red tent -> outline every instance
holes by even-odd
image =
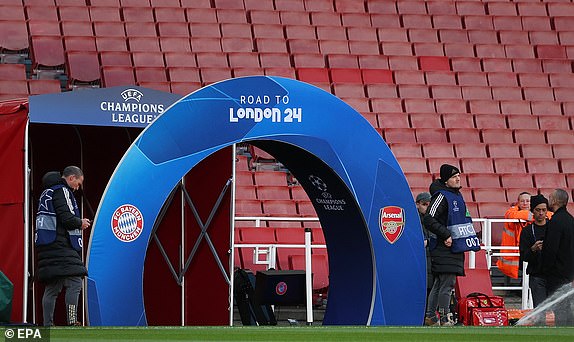
[[[27,216],[27,208],[24,204],[25,200],[24,178],[25,152],[25,134],[27,123],[28,103],[27,99],[0,102],[0,165],[3,165],[0,169],[1,188],[0,195],[0,250],[2,254],[0,261],[0,269],[10,280],[14,285],[14,293],[11,320],[15,322],[23,321],[23,306],[24,298],[27,294],[27,280],[23,265],[29,264],[26,244],[28,232],[24,229]]]

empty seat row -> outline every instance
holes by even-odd
[[[24,79],[16,80],[6,80],[0,77],[0,100],[8,100],[18,98],[26,98],[30,95],[34,95],[52,93],[57,93],[61,91],[60,80],[54,80],[43,79],[35,80],[28,80]]]
[[[548,158],[560,160],[569,160],[574,158],[574,150],[569,148],[570,144],[536,144],[496,143],[487,144],[481,143],[472,143],[463,142],[459,143],[391,143],[390,147],[396,157],[418,157],[433,158],[446,157],[450,158],[454,157],[461,158],[523,158],[527,159],[532,158]]]
[[[451,130],[452,135],[457,135],[459,129],[518,129],[569,130],[572,126],[570,122],[574,120],[569,116],[557,115],[511,114],[473,114],[464,112],[456,113],[446,113],[440,114],[441,111],[426,113],[418,113],[414,112],[409,114],[402,112],[384,112],[374,108],[376,112],[368,114],[374,116],[373,120],[375,128],[416,128],[420,129],[427,128],[443,128],[447,130]],[[397,108],[394,110],[401,110],[401,108]],[[476,133],[472,130],[471,133]]]
[[[540,187],[546,187],[548,182],[553,182],[557,184],[566,184],[565,174],[570,174],[574,173],[574,159],[564,159],[557,161],[551,158],[532,158],[525,160],[522,158],[489,158],[485,157],[481,158],[431,157],[426,158],[404,157],[396,157],[399,163],[405,173],[413,174],[420,173],[424,174],[436,172],[443,163],[448,163],[458,166],[462,173],[468,174],[485,173],[509,174],[512,173],[533,175],[535,180],[535,186]],[[418,178],[417,185],[425,179]],[[417,176],[410,175],[414,180]],[[547,178],[552,175],[554,178]]]
[[[316,217],[316,213],[312,204],[310,201],[297,201],[289,199],[285,200],[273,199],[268,200],[248,199],[237,199],[236,204],[236,212],[237,216],[245,217],[262,216],[291,217]]]

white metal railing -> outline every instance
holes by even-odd
[[[492,245],[492,223],[519,222],[524,222],[517,219],[501,219],[479,218],[473,218],[473,222],[482,224],[482,249],[486,251],[487,267],[490,271],[492,267],[492,257],[509,256],[519,256],[519,247],[509,246]],[[275,268],[276,264],[276,252],[277,248],[305,248],[305,245],[297,244],[243,244],[235,243],[234,246],[239,248],[248,247],[255,248],[254,253],[254,263],[267,265],[268,268]],[[522,309],[532,308],[532,303],[528,283],[529,278],[525,271],[528,263],[523,263],[522,281],[520,286],[493,286],[492,290],[498,290],[521,291],[522,296],[521,305]],[[261,227],[261,222],[284,221],[306,222],[319,221],[318,217],[308,217],[304,218],[298,217],[235,217],[235,221],[250,221],[255,222],[255,227]],[[471,251],[469,259],[469,268],[476,268],[476,257],[474,252]],[[326,248],[326,245],[311,245],[310,248]],[[517,252],[500,252],[500,250],[512,250]],[[265,259],[260,259],[261,255]]]

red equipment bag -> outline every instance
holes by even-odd
[[[459,319],[464,325],[481,326],[508,326],[508,312],[504,306],[504,299],[499,296],[489,296],[476,292],[467,295],[467,296],[459,301]]]

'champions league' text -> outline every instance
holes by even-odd
[[[100,102],[100,108],[102,111],[111,112],[111,121],[121,123],[140,123],[149,124],[155,120],[158,116],[164,112],[164,104],[132,103],[104,102]]]
[[[246,107],[244,108],[229,108],[229,122],[238,122],[241,120],[251,120],[255,122],[260,122],[264,120],[271,120],[271,122],[284,122],[289,123],[302,121],[302,108],[287,108],[282,111],[278,108],[272,107],[263,108],[255,107]],[[287,95],[283,96],[270,96],[266,95],[262,96],[245,95],[241,95],[239,99],[240,104],[253,105],[272,105],[281,104],[285,105],[289,103],[289,98]]]

